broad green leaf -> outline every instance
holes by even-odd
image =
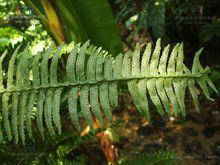
[[[116,26],[116,22],[111,11],[110,5],[109,5],[107,0],[72,0],[59,0],[49,1],[52,3],[51,10],[47,10],[44,6],[45,1],[41,2],[34,0],[26,0],[25,2],[34,8],[36,12],[40,17],[40,19],[45,27],[52,36],[57,40],[64,37],[61,36],[65,35],[65,37],[68,42],[74,40],[78,42],[84,42],[89,39],[90,39],[92,43],[98,46],[101,46],[112,54],[115,55],[122,51],[122,43],[120,39],[118,30]],[[58,20],[54,23],[59,29],[55,29],[50,20],[56,20],[50,17],[56,18],[58,14],[61,21],[62,25],[58,25]],[[63,33],[60,29],[64,28]],[[56,13],[53,13],[55,8]],[[108,37],[105,36],[108,34]],[[60,43],[59,41],[56,42]]]
[[[114,19],[109,5],[107,0],[78,0],[74,1],[68,0],[55,0],[54,3],[56,7],[57,5],[58,12],[61,16],[61,20],[66,26],[66,34],[70,36],[68,40],[75,40],[78,42],[84,42],[89,39],[90,39],[92,43],[98,46],[101,46],[112,54],[117,54],[121,52],[122,45],[120,40],[118,31],[116,27],[116,24]],[[108,34],[108,37],[105,36]]]

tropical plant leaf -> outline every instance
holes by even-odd
[[[63,34],[68,41],[84,42],[89,39],[90,39],[93,44],[100,46],[107,50],[112,54],[117,54],[122,51],[122,43],[120,39],[118,30],[109,5],[107,0],[101,0],[103,1],[95,0],[79,0],[75,1],[67,0],[56,0],[52,1],[48,0],[42,1],[41,2],[34,0],[26,0],[27,3],[32,6],[40,17],[41,21],[49,32],[52,32],[52,36],[55,36],[55,41],[60,40],[65,41]],[[106,34],[110,35],[107,39]],[[61,20],[61,25],[59,20]],[[56,43],[61,43],[60,41]]]
[[[42,53],[32,57],[28,50],[28,46],[19,54],[17,54],[19,46],[15,51],[9,63],[7,85],[3,86],[3,77],[1,73],[0,77],[0,81],[1,110],[0,115],[3,120],[0,120],[0,140],[7,137],[9,141],[14,138],[16,144],[20,138],[25,144],[26,130],[30,138],[32,135],[32,122],[36,120],[39,131],[43,139],[47,129],[50,136],[57,134],[61,134],[62,128],[62,124],[60,118],[60,104],[63,90],[69,91],[67,99],[69,106],[69,113],[72,123],[78,131],[81,129],[78,119],[82,116],[92,128],[93,126],[93,117],[96,117],[101,125],[103,125],[103,117],[110,121],[112,117],[111,109],[118,105],[118,81],[127,83],[129,91],[136,107],[139,112],[148,119],[150,119],[150,114],[148,104],[150,98],[156,108],[155,110],[162,115],[166,114],[175,116],[180,115],[186,117],[185,102],[185,89],[189,87],[197,112],[199,108],[195,84],[198,84],[207,98],[213,100],[210,96],[208,88],[210,86],[214,91],[218,92],[208,77],[209,67],[203,68],[199,61],[200,50],[196,53],[191,71],[183,64],[183,44],[176,44],[169,54],[170,45],[166,46],[163,51],[161,47],[160,39],[157,39],[156,46],[151,52],[151,44],[148,44],[142,57],[140,53],[140,46],[137,44],[134,52],[127,52],[124,56],[120,54],[113,59],[106,51],[91,45],[87,42],[82,45],[76,44],[71,51],[67,60],[66,71],[66,78],[62,80],[58,80],[58,63],[62,54],[62,48],[66,45],[62,45],[57,48],[53,45]],[[2,63],[6,55],[6,51],[0,58],[0,70],[2,74]],[[174,112],[170,112],[170,106],[174,108]],[[34,112],[35,119],[31,117]],[[14,71],[16,67],[16,75]],[[32,72],[33,76],[29,76]],[[36,111],[32,110],[36,107]]]

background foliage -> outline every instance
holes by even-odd
[[[219,54],[220,50],[220,5],[219,0],[179,0],[175,1],[163,0],[102,0],[101,2],[97,0],[92,1],[86,0],[73,1],[69,0],[23,0],[0,0],[0,55],[6,48],[11,55],[16,45],[21,44],[21,52],[27,43],[30,42],[30,51],[35,55],[38,51],[42,51],[52,43],[59,43],[63,42],[68,43],[73,40],[76,42],[83,42],[90,39],[93,44],[100,46],[109,51],[115,56],[121,51],[134,50],[136,42],[141,42],[141,48],[145,47],[148,42],[155,44],[156,38],[161,37],[164,44],[171,43],[171,45],[177,42],[184,42],[186,55],[186,65],[191,66],[194,52],[204,46],[204,52],[201,57],[203,66],[210,65],[212,70],[211,79],[220,91],[220,58]],[[64,164],[89,164],[106,163],[106,156],[103,151],[103,145],[99,144],[101,138],[96,134],[104,130],[97,129],[97,132],[91,132],[83,136],[76,135],[70,123],[66,120],[68,115],[65,113],[67,108],[67,103],[62,103],[62,120],[65,121],[65,131],[59,136],[53,139],[47,138],[43,144],[39,139],[34,142],[28,141],[26,146],[18,145],[6,142],[0,145],[0,162],[7,164],[9,160],[16,164],[38,164],[42,162],[49,164],[57,163]],[[120,148],[121,156],[119,163],[125,163],[130,159],[129,154],[123,152],[123,148],[121,143],[117,141],[111,142],[105,139],[104,143],[115,144]],[[108,126],[115,129],[126,124],[118,120]],[[119,112],[124,107],[133,111],[132,105],[120,105]],[[176,158],[174,153],[166,151],[160,155],[169,155]],[[217,141],[214,147],[217,148],[214,153],[219,155],[219,144]],[[219,113],[218,101],[211,109],[217,109],[216,114]],[[219,94],[212,94],[219,101]],[[4,68],[8,67],[8,62],[4,62]],[[131,120],[143,120],[138,115],[136,119]],[[150,125],[150,129],[155,130],[154,125]],[[177,123],[185,123],[179,119]],[[135,160],[143,158],[143,154]],[[129,101],[126,95],[122,97]],[[139,145],[135,143],[131,148]],[[159,159],[156,155],[150,156]],[[194,120],[202,120],[195,117]],[[145,138],[149,137],[149,131]],[[155,119],[155,124],[159,121]],[[123,133],[119,131],[119,136]],[[66,49],[68,54],[69,48]],[[116,112],[116,116],[118,112],[116,108]],[[144,126],[140,126],[140,130]],[[200,100],[205,100],[201,97]],[[124,142],[122,138],[120,141]]]

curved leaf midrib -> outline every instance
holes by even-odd
[[[137,77],[125,78],[114,79],[110,80],[104,79],[97,81],[76,82],[72,83],[68,82],[63,83],[51,84],[45,85],[41,85],[34,87],[35,86],[21,87],[19,85],[18,89],[16,86],[9,88],[4,89],[0,91],[0,94],[7,93],[12,93],[26,91],[40,90],[54,88],[71,87],[75,86],[90,85],[99,84],[107,82],[128,81],[132,80],[151,79],[166,79],[170,78],[189,79],[197,79],[202,77],[206,75],[209,70],[208,68],[208,70],[204,70],[200,75],[186,74],[165,75],[157,75]]]

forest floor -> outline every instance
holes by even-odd
[[[187,116],[185,120],[178,120],[172,117],[161,117],[158,115],[153,115],[153,119],[150,123],[144,119],[139,116],[134,107],[132,103],[129,95],[124,95],[120,97],[120,102],[121,107],[118,107],[114,112],[114,122],[120,121],[121,125],[117,127],[117,131],[120,137],[120,142],[116,145],[121,152],[148,153],[152,153],[158,150],[167,151],[172,151],[176,152],[179,157],[188,165],[215,164],[217,165],[220,161],[220,98],[218,98],[213,102],[202,99],[200,99],[200,113],[196,113],[194,110],[192,100],[188,99],[186,103]]]

